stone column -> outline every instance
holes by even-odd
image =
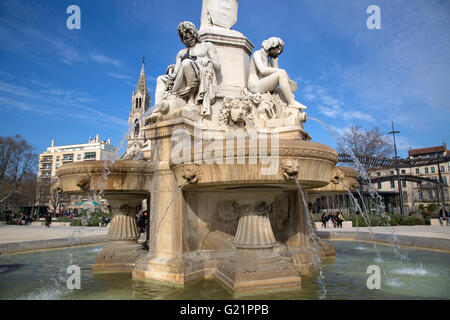
[[[236,251],[229,260],[219,264],[216,274],[217,278],[235,292],[281,288],[285,287],[300,286],[301,280],[292,264],[283,260],[274,249],[276,242],[270,223],[269,216],[274,210],[273,204],[275,197],[281,193],[281,189],[273,188],[242,188],[237,195],[238,199],[234,202],[233,207],[240,215],[234,242]]]
[[[134,279],[149,279],[181,284],[201,275],[193,275],[189,268],[189,264],[183,257],[183,218],[185,205],[182,191],[170,166],[172,147],[174,143],[171,139],[172,132],[177,129],[192,130],[192,125],[186,124],[186,120],[181,118],[155,123],[145,130],[147,137],[151,138],[153,147],[152,154],[152,162],[155,167],[154,176],[152,177],[151,192],[150,229],[149,252],[136,263],[136,267],[132,274]],[[200,264],[195,270],[201,268]]]
[[[136,222],[136,211],[142,200],[147,196],[143,194],[113,193],[107,193],[103,196],[108,202],[111,208],[113,218],[110,224],[107,236],[109,243],[103,249],[97,257],[95,261],[94,272],[131,272],[135,265],[137,259],[139,255],[145,252],[141,244],[137,241],[140,237]]]

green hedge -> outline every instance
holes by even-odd
[[[94,212],[90,214],[89,215],[85,213],[84,213],[77,217],[71,222],[71,226],[83,226],[83,219],[85,222],[85,226],[89,226],[98,227],[103,217],[104,216],[108,218],[112,219],[112,214],[110,213]]]

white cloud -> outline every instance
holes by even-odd
[[[29,86],[21,86],[5,82],[0,80],[0,104],[5,107],[18,109],[30,112],[42,113],[57,116],[81,118],[98,122],[117,125],[123,127],[127,127],[127,121],[104,112],[98,108],[90,107],[88,104],[99,103],[84,92],[53,87],[51,84],[32,79],[29,83],[37,86],[35,89]]]
[[[126,74],[111,72],[107,72],[106,74],[111,77],[114,78],[122,80],[132,80],[135,78],[131,76]]]
[[[346,121],[355,120],[360,120],[368,122],[374,122],[376,121],[374,117],[368,113],[362,112],[363,111],[349,109],[344,107],[345,105],[343,101],[329,94],[327,90],[321,86],[309,84],[305,88],[306,96],[313,95],[315,99],[309,99],[310,101],[315,100],[319,100],[318,104],[317,109],[320,113],[330,118],[338,118]]]
[[[116,67],[120,67],[120,62],[117,60],[110,58],[107,57],[101,54],[91,54],[90,57],[92,60],[101,64],[112,65]]]
[[[316,97],[317,96],[311,93],[307,93],[306,95],[305,93],[305,97],[308,99],[306,100],[313,101]]]

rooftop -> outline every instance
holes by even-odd
[[[426,154],[437,152],[446,152],[446,144],[441,145],[443,146],[436,146],[424,148],[416,149],[412,149],[408,151],[408,155],[411,156],[417,155]]]

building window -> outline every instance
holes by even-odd
[[[402,187],[406,187],[406,181],[402,181]]]
[[[55,166],[56,169],[60,167],[60,164],[58,162]]]
[[[94,152],[86,152],[84,155],[84,160],[95,160],[96,158],[96,153]]]
[[[57,162],[60,161],[60,156],[56,156],[56,160]]]
[[[391,188],[395,188],[395,183],[392,179],[390,182],[390,184]]]
[[[431,167],[431,173],[435,173],[435,167]]]
[[[432,200],[433,198],[433,192],[430,190],[428,190],[428,200]]]
[[[74,157],[74,155],[72,154],[64,154],[63,157],[62,161],[64,161],[62,162],[66,161],[68,162],[73,161]]]
[[[403,168],[401,171],[401,174],[406,174],[406,172]]]
[[[377,172],[377,176],[381,176],[381,172]]]
[[[442,177],[443,181],[445,185],[449,185],[447,183],[447,177]]]
[[[425,173],[429,173],[429,171],[427,167],[425,169]]]
[[[382,188],[382,186],[381,182],[378,182],[377,184],[377,188],[380,189]]]
[[[51,172],[49,171],[45,171],[41,173],[42,178],[43,177],[47,177],[51,176]]]
[[[77,156],[77,160],[80,161],[81,161],[81,154],[78,154]]]
[[[445,166],[440,166],[440,168],[441,172],[445,172]]]
[[[44,156],[42,160],[44,162],[52,162],[53,157],[51,156]]]
[[[416,168],[416,174],[420,174],[420,169],[418,168]]]
[[[392,169],[390,172],[390,175],[394,175],[394,171]]]
[[[418,192],[418,196],[419,200],[423,200],[423,195],[422,190],[419,190]]]

